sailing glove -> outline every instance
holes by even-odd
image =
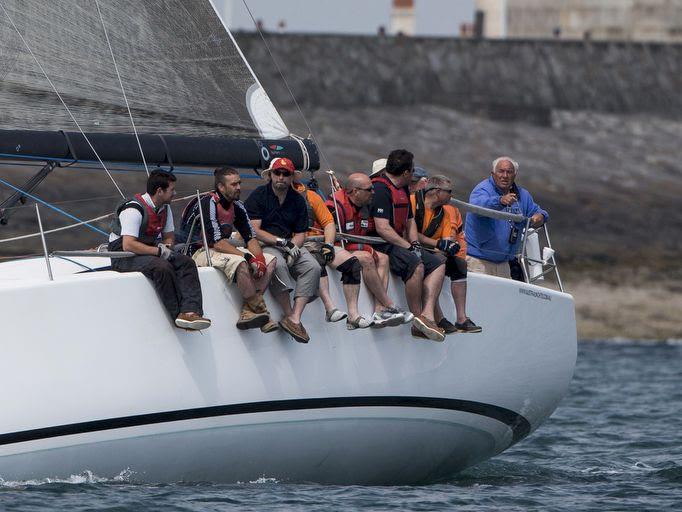
[[[334,246],[326,243],[323,243],[320,251],[325,260],[326,263],[329,263],[334,259],[335,255],[335,250]]]
[[[164,244],[159,242],[158,247],[159,251],[158,252],[158,256],[163,259],[169,262],[172,262],[175,257],[175,254],[173,250]]]
[[[448,256],[453,258],[458,253],[460,249],[460,243],[446,239],[440,239],[437,243],[437,248]]]
[[[421,258],[422,254],[422,247],[419,241],[413,241],[409,250],[420,258]]]
[[[287,256],[287,264],[289,265],[298,259],[301,253],[300,248],[293,243],[290,239],[285,239],[277,238],[277,245]]]
[[[246,252],[244,256],[249,266],[249,269],[254,279],[260,279],[266,273],[267,267],[265,259],[263,254],[256,256]]]

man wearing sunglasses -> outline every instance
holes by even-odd
[[[272,255],[278,260],[274,276],[270,283],[270,290],[281,307],[284,315],[278,325],[300,343],[307,343],[310,339],[301,321],[301,317],[306,305],[317,297],[321,271],[319,264],[303,245],[308,227],[308,218],[305,200],[292,187],[295,171],[293,162],[286,158],[274,158],[267,169],[263,171],[263,177],[269,179],[268,183],[255,189],[246,201],[245,205],[257,238],[265,244],[264,252]],[[293,306],[290,301],[290,291],[294,291]]]
[[[406,296],[409,309],[415,315],[412,332],[415,336],[417,332],[434,341],[443,341],[445,337],[443,329],[437,326],[434,318],[436,302],[441,290],[445,273],[445,266],[443,261],[433,254],[422,250],[409,198],[408,186],[412,178],[414,167],[412,153],[403,149],[391,151],[388,157],[385,171],[373,179],[375,193],[370,213],[374,219],[376,233],[387,242],[374,248],[388,255],[391,272],[399,276],[405,284]]]
[[[481,332],[481,328],[466,316],[466,292],[467,266],[464,249],[457,238],[459,233],[452,231],[452,221],[449,212],[443,207],[449,203],[452,196],[452,184],[450,179],[442,175],[437,175],[428,178],[425,188],[417,191],[411,195],[411,202],[419,235],[419,239],[423,247],[440,253],[445,259],[445,275],[451,279],[451,292],[454,300],[456,312],[456,323],[453,324],[445,318],[439,304],[436,304],[435,317],[438,326],[444,330],[446,334],[461,332],[470,333]],[[463,237],[460,229],[459,236]]]

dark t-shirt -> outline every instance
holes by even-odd
[[[254,220],[261,220],[260,228],[276,236],[284,238],[290,238],[297,233],[304,233],[309,229],[307,208],[305,199],[290,187],[284,201],[280,206],[279,200],[275,194],[270,183],[254,189],[246,201],[245,204],[249,217]]]
[[[374,188],[374,195],[370,209],[370,215],[373,217],[387,219],[392,227],[394,227],[393,210],[393,203],[390,188],[384,183],[376,182],[373,184]],[[408,211],[408,219],[413,217],[412,208],[410,204]],[[409,199],[409,191],[408,187],[403,187],[408,197]]]

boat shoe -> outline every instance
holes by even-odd
[[[476,325],[469,317],[462,323],[456,323],[455,326],[458,332],[471,333],[478,333],[482,331],[482,327]]]
[[[413,325],[411,327],[411,335],[415,338],[423,339],[428,340],[428,338],[419,330]]]
[[[175,325],[180,328],[188,330],[202,330],[208,328],[211,324],[211,319],[205,318],[194,312],[188,312],[186,313],[180,313],[175,320]]]
[[[348,330],[363,329],[371,327],[374,321],[365,319],[363,316],[359,316],[352,321],[349,317],[346,321],[346,326]]]
[[[325,318],[327,322],[337,322],[344,319],[348,317],[347,313],[343,312],[338,309],[335,308],[330,311],[326,311]]]
[[[440,342],[444,341],[445,337],[444,331],[440,328],[432,321],[421,315],[415,317],[412,325],[422,333],[429,339],[435,341]]]
[[[240,315],[236,325],[238,329],[243,330],[263,327],[266,324],[270,321],[270,316],[264,301],[262,295],[258,294],[248,300],[244,300],[244,301]]]
[[[260,331],[264,333],[270,333],[279,330],[279,326],[277,322],[271,319],[268,322],[260,327]]]
[[[309,343],[310,338],[304,327],[301,323],[294,323],[286,317],[279,321],[279,327],[293,337],[296,342],[303,343]]]
[[[448,320],[446,318],[442,318],[437,324],[437,326],[444,330],[445,334],[452,334],[458,332],[458,331],[457,327]]]

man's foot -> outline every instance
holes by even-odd
[[[266,333],[270,333],[279,330],[279,326],[277,322],[273,320],[269,320],[267,323],[260,327],[261,332]]]
[[[445,318],[442,318],[437,324],[437,326],[444,330],[445,334],[452,334],[458,332],[458,331],[455,325]]]
[[[347,313],[341,311],[335,308],[330,311],[326,312],[325,318],[327,322],[337,322],[344,319],[348,317]]]
[[[482,327],[476,325],[469,317],[462,323],[456,323],[455,326],[458,332],[471,333],[478,333],[482,331]]]
[[[310,339],[305,329],[301,323],[295,323],[288,319],[290,318],[284,317],[279,323],[279,327],[292,336],[294,340],[300,343],[308,343]]]
[[[250,299],[244,301],[240,315],[240,316],[236,324],[237,329],[243,330],[256,328],[260,328],[270,321],[270,316],[264,301],[260,295],[256,295]]]
[[[423,339],[428,339],[424,334],[413,325],[411,327],[411,335],[416,338]]]
[[[346,322],[346,326],[348,330],[363,329],[367,328],[373,325],[373,321],[365,319],[363,316],[358,316],[356,319],[352,320],[349,317]]]
[[[175,320],[175,325],[179,328],[190,330],[202,330],[208,328],[211,324],[211,320],[200,315],[194,312],[188,312],[184,313],[180,313]]]
[[[440,328],[432,321],[421,315],[415,317],[413,321],[413,326],[417,328],[421,332],[429,339],[435,341],[441,342],[444,341],[445,337],[444,331]]]
[[[382,328],[388,326],[397,326],[403,324],[403,314],[394,309],[392,312],[391,308],[387,308],[379,313],[375,312],[371,318],[372,322],[372,326],[378,328]]]

